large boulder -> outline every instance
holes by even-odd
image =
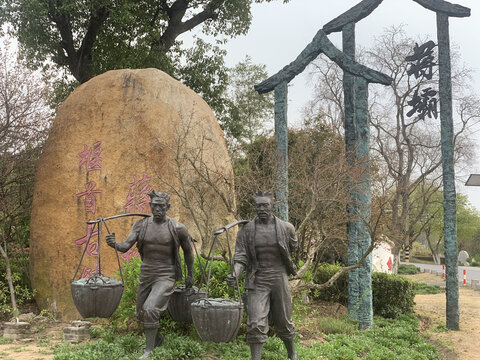
[[[62,105],[54,122],[37,170],[31,219],[30,262],[31,279],[38,304],[66,320],[80,317],[72,301],[70,286],[85,247],[86,252],[75,279],[92,275],[99,263],[102,275],[113,276],[118,267],[115,251],[105,245],[104,237],[107,231],[116,233],[117,241],[123,241],[138,216],[131,216],[108,220],[101,228],[101,238],[98,244],[98,228],[86,222],[119,214],[150,212],[147,193],[151,188],[171,194],[171,208],[168,214],[186,225],[193,237],[199,240],[213,237],[214,229],[234,221],[229,206],[234,206],[232,186],[233,174],[223,134],[210,108],[200,96],[168,75],[156,69],[110,71],[92,79],[75,90]],[[139,254],[133,247],[127,254],[120,254],[122,263]],[[214,190],[218,190],[227,197],[223,201]],[[86,247],[89,234],[93,235]]]

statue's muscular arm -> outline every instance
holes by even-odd
[[[184,257],[187,268],[187,274],[186,285],[188,286],[190,281],[193,286],[193,270],[194,256],[191,244],[191,238],[186,228],[182,223],[177,228],[177,232],[180,244],[184,253]]]
[[[140,225],[141,227],[140,222],[138,222],[134,224],[130,233],[125,240],[126,241],[120,242],[116,242],[115,238],[115,234],[114,233],[106,235],[106,241],[109,246],[113,248],[115,248],[119,251],[123,253],[127,252],[137,241],[138,236],[138,232]]]

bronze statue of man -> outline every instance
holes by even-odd
[[[274,199],[271,193],[263,191],[259,191],[253,196],[254,208],[257,214],[255,218],[240,229],[237,235],[233,273],[227,276],[228,285],[233,286],[237,278],[246,270],[245,288],[247,293],[246,307],[247,315],[247,341],[250,346],[252,360],[260,360],[263,346],[267,339],[267,334],[269,327],[269,312],[271,312],[276,333],[283,341],[287,350],[289,359],[298,360],[294,343],[295,327],[291,319],[292,311],[292,304],[288,281],[288,276],[296,273],[295,268],[290,258],[290,253],[297,250],[298,243],[293,225],[278,218],[273,215]]]
[[[143,326],[146,339],[146,349],[140,359],[148,358],[153,349],[163,342],[164,336],[158,332],[160,314],[167,309],[169,299],[174,291],[175,282],[182,279],[182,269],[178,246],[182,247],[187,268],[186,287],[191,287],[193,283],[193,265],[194,257],[190,242],[191,238],[185,226],[165,214],[170,208],[169,200],[171,196],[160,192],[152,191],[148,194],[151,198],[150,205],[151,211],[153,216],[137,221],[125,241],[116,243],[114,234],[107,235],[106,240],[109,246],[113,247],[122,252],[126,252],[136,243],[142,260],[140,276],[137,292],[136,318]]]

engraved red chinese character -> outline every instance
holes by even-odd
[[[85,166],[87,172],[94,171],[102,169],[101,164],[102,159],[100,156],[102,150],[101,146],[101,141],[94,143],[92,148],[90,148],[84,144],[84,148],[82,152],[78,153],[81,159],[79,163],[79,167]]]
[[[92,181],[84,185],[85,187],[85,192],[80,193],[76,194],[76,197],[79,198],[85,196],[84,203],[85,212],[88,213],[95,214],[96,212],[96,199],[94,195],[94,194],[103,192],[100,190],[95,190],[96,182]]]
[[[126,204],[124,207],[127,213],[131,213],[140,212],[149,213],[150,209],[149,205],[150,201],[148,194],[152,189],[149,183],[151,179],[148,175],[144,173],[142,179],[137,179],[137,177],[133,175],[133,182],[129,183],[129,192],[126,198]]]
[[[91,224],[87,224],[86,232],[85,236],[76,240],[75,241],[75,245],[79,246],[80,247],[86,243],[88,243],[87,242],[89,238],[93,238],[98,235],[98,231],[96,231],[92,233],[93,225]],[[90,243],[89,243],[86,251],[87,255],[93,256],[97,256],[98,254],[98,245],[96,241],[95,240],[97,239],[92,239]]]

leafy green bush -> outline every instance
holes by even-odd
[[[414,265],[399,265],[398,272],[399,275],[414,275],[420,272],[420,269]]]
[[[325,289],[321,290],[315,290],[312,294],[313,298],[320,299],[325,301],[336,302],[346,305],[348,304],[348,273],[344,272],[333,285]],[[316,284],[322,284],[329,280],[340,268],[340,266],[323,263],[318,266],[317,270],[314,275],[313,279]]]
[[[141,259],[137,258],[133,258],[130,262],[125,264],[123,268],[124,290],[122,296],[119,306],[109,319],[110,322],[113,327],[118,330],[138,330],[137,324],[135,319],[136,309],[136,297],[140,271]]]
[[[471,265],[469,266],[480,267],[480,256],[478,255],[474,256],[472,256],[468,258],[467,257],[467,262]]]
[[[372,277],[373,311],[376,315],[380,315],[386,317],[396,318],[402,314],[408,314],[413,312],[414,300],[414,282],[396,275],[373,272]],[[345,305],[348,305],[348,273],[343,273],[332,287],[326,289],[313,291],[311,295],[315,298],[327,301],[338,302]],[[320,284],[324,283],[332,277],[340,268],[340,266],[327,264],[321,264],[318,268],[314,276],[314,282]]]
[[[408,279],[395,275],[383,273],[372,273],[372,282],[373,304],[374,313],[387,318],[396,318],[403,314],[408,314],[413,313],[415,292],[414,287],[414,283]]]
[[[213,263],[202,258],[195,258],[194,265],[194,282],[197,287],[202,283],[202,288],[206,289],[206,279],[202,281],[202,267],[205,272],[205,278],[207,278],[210,271],[209,296],[211,298],[233,298],[233,289],[226,284],[226,276],[231,273],[230,265],[224,261],[218,261],[214,260]],[[243,277],[239,281],[240,291],[243,292],[243,285],[244,281]],[[211,273],[210,270],[210,264],[211,266]]]
[[[31,288],[29,277],[29,258],[24,256],[25,257],[13,257],[9,259],[11,268],[12,276],[17,305],[21,305],[33,301],[34,292]],[[0,260],[0,319],[8,317],[12,312],[10,295],[10,291],[8,285],[6,273],[6,265],[4,261]]]

